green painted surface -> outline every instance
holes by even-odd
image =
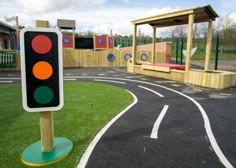
[[[53,98],[53,94],[54,95],[52,90],[48,87],[44,86],[40,86],[42,87],[38,87],[35,91],[34,94],[34,98],[37,103],[42,104],[46,104],[50,102]]]
[[[32,144],[25,149],[22,154],[22,159],[23,163],[24,163],[31,166],[41,166],[51,164],[56,162],[59,161],[67,156],[72,151],[73,147],[73,143],[68,139],[61,137],[58,137],[54,138],[54,148],[52,151],[48,152],[42,152],[41,149],[41,141],[38,141]]]
[[[16,51],[12,50],[0,50],[0,67],[3,67],[16,66]]]

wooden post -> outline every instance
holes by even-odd
[[[93,50],[96,51],[96,35],[94,35],[93,38],[93,42],[94,46]]]
[[[53,113],[51,112],[40,112],[40,123],[41,141],[41,147],[43,152],[48,152],[52,150],[53,150],[54,146],[54,141],[53,143],[54,135],[53,117]],[[37,20],[36,23],[36,27],[48,28],[49,26],[49,22],[47,21],[41,21]]]
[[[109,49],[109,36],[107,35],[106,34],[107,44],[106,43],[107,47],[105,48]]]
[[[136,59],[136,52],[137,48],[136,43],[137,29],[137,25],[134,25],[133,28],[133,53],[132,62],[132,66],[131,71],[134,72],[134,66]]]
[[[73,49],[75,49],[75,28],[73,28],[73,36],[72,34],[73,38]]]
[[[191,67],[190,68],[191,64],[191,56],[192,42],[193,30],[194,16],[195,16],[194,14],[190,14],[189,16],[188,25],[188,29],[187,44],[186,56],[185,65],[185,83],[187,83],[189,79],[189,71]]]
[[[153,34],[152,47],[152,63],[154,63],[155,59],[156,45],[156,27],[153,27]]]
[[[213,25],[213,21],[210,19],[208,23],[208,29],[207,40],[206,51],[205,62],[205,66],[204,70],[207,71],[209,68],[209,64],[211,52],[212,42],[212,33]]]
[[[16,18],[16,44],[15,42],[16,46],[17,47],[18,47],[19,39],[19,20],[17,15]]]
[[[49,22],[44,20],[36,20],[36,27],[39,28],[48,28],[49,26]]]
[[[54,147],[54,141],[53,143],[54,134],[53,117],[53,112],[40,112],[40,127],[41,137],[41,141],[42,151],[45,152],[51,151]]]

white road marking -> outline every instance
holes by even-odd
[[[0,83],[12,83],[14,81],[0,81]]]
[[[150,138],[155,139],[159,138],[158,137],[158,133],[160,125],[169,107],[168,105],[165,105],[162,110],[155,123],[154,124],[151,134]]]
[[[90,143],[86,150],[82,156],[79,163],[78,162],[77,168],[85,168],[86,165],[90,156],[94,149],[96,145],[104,134],[116,120],[117,120],[125,113],[135,105],[138,101],[137,97],[131,92],[127,90],[127,92],[128,92],[133,96],[134,100],[134,102],[127,107],[121,112],[117,115],[102,128]]]
[[[176,81],[171,81],[165,80],[167,81],[163,80],[164,81],[160,80],[162,81],[154,81],[157,83],[165,84],[172,83],[176,83]]]
[[[146,87],[141,86],[137,86],[139,87],[149,91],[152,92],[160,97],[165,97],[163,95],[153,90]]]
[[[14,78],[8,77],[10,78],[3,77],[5,78],[0,78],[0,80],[21,80],[21,78]]]
[[[216,140],[212,131],[209,119],[204,109],[203,108],[197,101],[190,97],[180,92],[167,87],[152,83],[148,82],[135,80],[129,79],[120,78],[104,77],[100,77],[100,79],[105,79],[120,80],[134,82],[146,84],[155,86],[163,88],[170,91],[174,92],[183,96],[190,100],[197,106],[201,113],[204,121],[204,124],[207,135],[211,145],[214,151],[218,157],[219,159],[226,168],[233,168],[232,164],[229,162],[221,150]],[[74,78],[85,78],[92,79],[97,78],[99,77],[95,77],[89,76],[91,77],[75,76],[71,77]],[[0,78],[0,79],[5,80],[19,80],[22,78]],[[84,73],[83,75],[85,75]]]
[[[216,140],[212,131],[209,119],[204,109],[203,108],[197,101],[190,97],[180,92],[170,88],[160,85],[148,82],[136,80],[130,79],[121,78],[105,77],[99,77],[102,79],[119,80],[133,82],[139,83],[146,84],[159,87],[176,93],[185,97],[191,101],[197,106],[200,111],[204,121],[204,124],[206,132],[207,135],[210,143],[215,153],[223,165],[227,168],[234,168],[232,165],[225,156],[221,150]],[[73,78],[85,78],[89,79],[100,78],[98,77],[91,76],[87,77],[79,76],[73,76]]]
[[[126,82],[123,82],[111,80],[106,80],[94,79],[94,81],[103,82],[117,83],[122,84],[126,84]]]
[[[145,76],[132,75],[134,76],[127,76],[125,77],[130,79],[133,78],[143,78]]]
[[[64,78],[65,81],[76,81],[78,79],[72,78]]]

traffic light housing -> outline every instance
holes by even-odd
[[[62,36],[61,32],[57,29],[43,28],[26,28],[21,31],[20,37],[21,43],[21,66],[22,88],[22,92],[23,106],[26,111],[32,112],[55,111],[61,109],[64,103],[63,92],[63,72],[62,49]]]

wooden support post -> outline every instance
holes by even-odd
[[[75,49],[75,28],[73,28],[73,49]]]
[[[93,45],[94,43],[93,47],[94,45],[93,51],[96,51],[96,35],[94,35],[93,38]]]
[[[110,36],[106,35],[107,44],[106,45],[106,49],[109,49],[109,37]]]
[[[17,47],[18,47],[19,39],[19,20],[17,15],[16,18],[16,44],[15,42],[16,46]]]
[[[42,151],[45,152],[51,151],[54,147],[54,143],[53,140],[54,136],[53,117],[53,112],[40,112],[40,125],[41,139],[41,143]]]
[[[205,62],[205,66],[204,70],[207,71],[209,68],[209,63],[211,54],[212,40],[212,33],[213,25],[213,21],[210,19],[208,23],[208,29],[207,40],[206,51]]]
[[[133,53],[132,62],[132,66],[131,71],[133,72],[134,65],[136,61],[136,52],[137,48],[136,43],[137,29],[137,25],[134,25],[133,30]]]
[[[41,141],[41,147],[43,152],[48,152],[52,150],[53,150],[54,146],[54,140],[53,142],[54,137],[54,133],[53,118],[53,113],[51,112],[40,112],[40,123]],[[36,27],[48,28],[49,26],[49,22],[47,21],[41,21],[37,20],[36,23]]]
[[[194,14],[190,14],[189,16],[188,25],[188,29],[187,44],[186,56],[185,65],[185,83],[187,83],[189,79],[189,73],[191,66],[191,56],[192,42],[193,30],[194,16],[195,16]]]
[[[156,47],[156,27],[153,27],[153,34],[152,47],[152,63],[156,62],[155,61],[155,57]]]
[[[36,27],[39,28],[48,28],[49,26],[49,22],[48,21],[40,20],[36,20]]]

